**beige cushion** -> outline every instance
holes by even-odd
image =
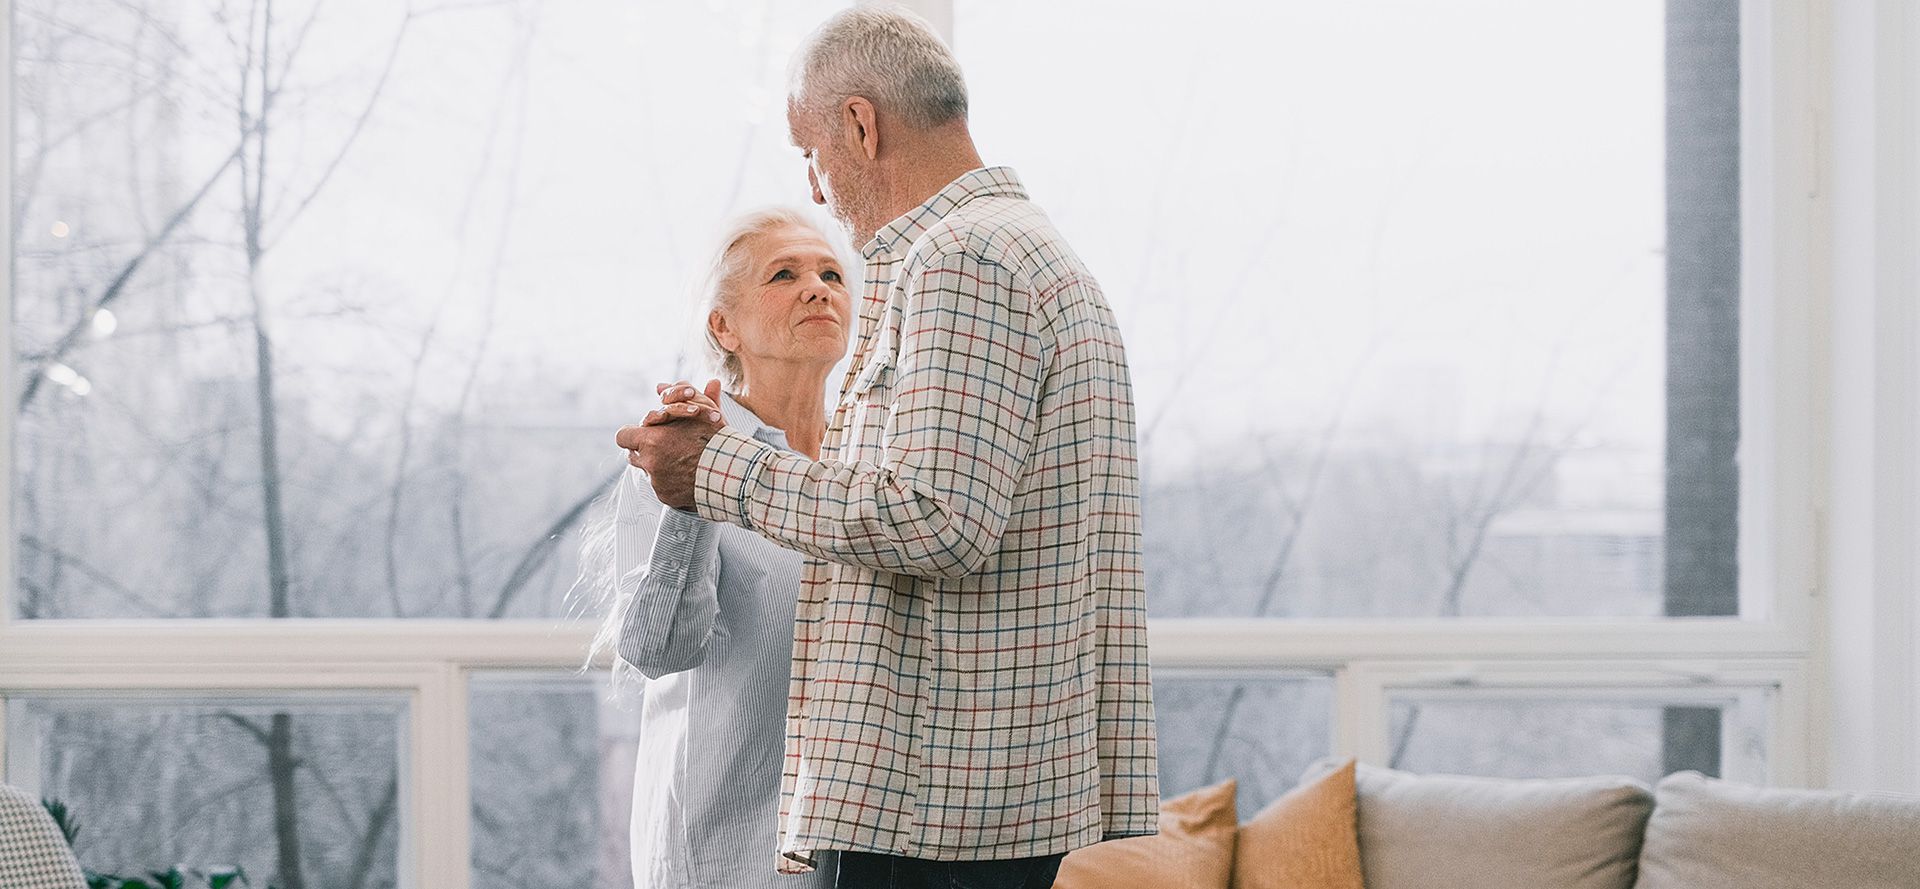
[[[1054,885],[1055,889],[1228,889],[1233,860],[1237,823],[1234,780],[1229,781],[1162,802],[1157,835],[1113,840],[1075,851],[1064,857]]]
[[[1356,824],[1356,766],[1350,761],[1316,781],[1305,783],[1284,795],[1240,827],[1234,852],[1233,889],[1364,889]]]
[[[1920,797],[1758,788],[1706,778],[1696,773],[1679,773],[1661,781],[1641,858],[1638,889],[1825,889],[1915,889],[1920,886]]]
[[[1359,842],[1366,889],[1631,889],[1642,835],[1654,801],[1650,790],[1635,780],[1616,777],[1520,780],[1418,775],[1361,765],[1358,775]],[[1309,780],[1337,768],[1339,762],[1325,760],[1308,768]]]

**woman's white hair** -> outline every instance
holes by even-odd
[[[797,109],[829,113],[848,97],[861,96],[923,130],[967,117],[968,101],[963,75],[955,56],[925,20],[903,9],[859,6],[839,12],[818,28],[794,56],[789,100]]]
[[[614,698],[626,701],[627,693],[641,685],[640,673],[617,656],[619,634],[631,597],[620,592],[616,558],[616,516],[624,498],[640,496],[633,480],[623,471],[610,491],[591,505],[581,533],[578,575],[567,596],[573,614],[598,617],[599,626],[589,651],[589,662],[603,654],[612,658]],[[699,292],[701,306],[698,314],[710,366],[729,391],[738,391],[742,380],[742,366],[738,357],[724,348],[713,334],[707,320],[713,311],[730,311],[746,288],[753,265],[752,239],[791,227],[813,232],[831,245],[835,242],[803,212],[781,207],[770,207],[739,215],[723,231]]]

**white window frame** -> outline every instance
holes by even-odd
[[[1826,650],[1817,716],[1828,743],[1818,749],[1827,783],[1838,788],[1920,791],[1920,255],[1912,247],[1920,241],[1920,10],[1905,0],[1836,0],[1832,4],[1831,112],[1823,127],[1831,131],[1832,175],[1822,189],[1831,194],[1831,339],[1837,346],[1831,358],[1830,512],[1824,528],[1832,543],[1826,557],[1829,595],[1820,630]]]
[[[1798,658],[1766,659],[1743,657],[1698,661],[1671,659],[1587,661],[1565,659],[1454,663],[1434,661],[1372,662],[1357,664],[1345,672],[1342,693],[1351,696],[1357,734],[1348,742],[1353,753],[1367,763],[1388,763],[1391,754],[1390,707],[1397,698],[1418,701],[1477,701],[1656,702],[1698,706],[1735,705],[1748,693],[1757,693],[1766,708],[1758,717],[1765,746],[1764,771],[1742,752],[1722,748],[1722,778],[1789,787],[1806,785],[1808,732],[1792,715],[1807,713],[1807,665]],[[1742,740],[1736,732],[1727,732],[1722,744],[1731,748]]]
[[[1913,11],[1898,12],[1903,0],[1744,0],[1742,40],[1744,63],[1743,91],[1742,472],[1740,586],[1749,617],[1672,620],[1154,620],[1150,627],[1153,663],[1160,669],[1251,676],[1333,675],[1336,685],[1332,750],[1383,762],[1389,700],[1396,692],[1454,688],[1554,691],[1568,697],[1682,689],[1764,688],[1774,699],[1769,718],[1769,778],[1782,785],[1822,785],[1828,782],[1833,683],[1853,671],[1907,660],[1906,681],[1876,698],[1907,702],[1896,718],[1875,724],[1871,741],[1881,758],[1911,755],[1920,701],[1913,641],[1920,636],[1920,609],[1902,611],[1906,648],[1880,651],[1863,666],[1827,659],[1828,584],[1858,580],[1828,565],[1830,523],[1865,509],[1882,540],[1920,545],[1911,486],[1889,495],[1833,486],[1831,468],[1863,434],[1880,461],[1920,467],[1912,423],[1891,422],[1920,390],[1911,355],[1920,341],[1913,313],[1862,371],[1834,363],[1836,299],[1832,137],[1836,5],[1864,4],[1907,23],[1891,47],[1910,60],[1920,54]],[[279,690],[374,691],[406,695],[399,885],[465,889],[469,883],[468,685],[481,670],[576,670],[592,631],[587,625],[553,621],[316,620],[16,621],[11,618],[13,535],[8,510],[0,514],[0,641],[0,698],[9,693],[257,694]],[[1896,238],[1912,231],[1920,175],[1906,171],[1890,218],[1873,227],[1885,268],[1912,254]],[[1893,608],[1913,575],[1911,558],[1867,579],[1866,607]],[[1865,371],[1885,383],[1864,420],[1835,405],[1837,391]],[[1920,275],[1909,266],[1873,296],[1892,313]],[[916,0],[908,4],[952,36],[953,0]],[[11,2],[0,0],[0,70],[12,70]],[[0,503],[11,503],[11,429],[0,440]],[[1880,103],[1913,102],[1915,76],[1881,74],[1893,82]],[[0,316],[0,367],[14,380],[9,312]],[[0,425],[13,415],[14,385],[0,386]],[[11,108],[0,119],[0,145],[13,145]],[[10,214],[0,214],[0,243],[11,243]],[[0,284],[0,304],[11,306],[11,273]],[[10,162],[0,169],[0,190],[10,194]],[[5,762],[4,710],[0,708],[0,762]],[[1919,111],[1901,118],[1909,135]]]

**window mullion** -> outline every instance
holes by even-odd
[[[407,769],[410,804],[401,808],[406,815],[401,834],[402,885],[423,889],[467,889],[470,879],[470,795],[468,761],[467,672],[452,664],[443,664],[425,674],[415,696]]]

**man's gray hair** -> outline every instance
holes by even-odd
[[[916,128],[927,129],[967,117],[967,94],[962,72],[952,52],[924,19],[899,8],[859,6],[838,13],[818,28],[795,55],[789,98],[797,109],[830,113],[849,96],[862,96],[883,110],[900,116]]]

